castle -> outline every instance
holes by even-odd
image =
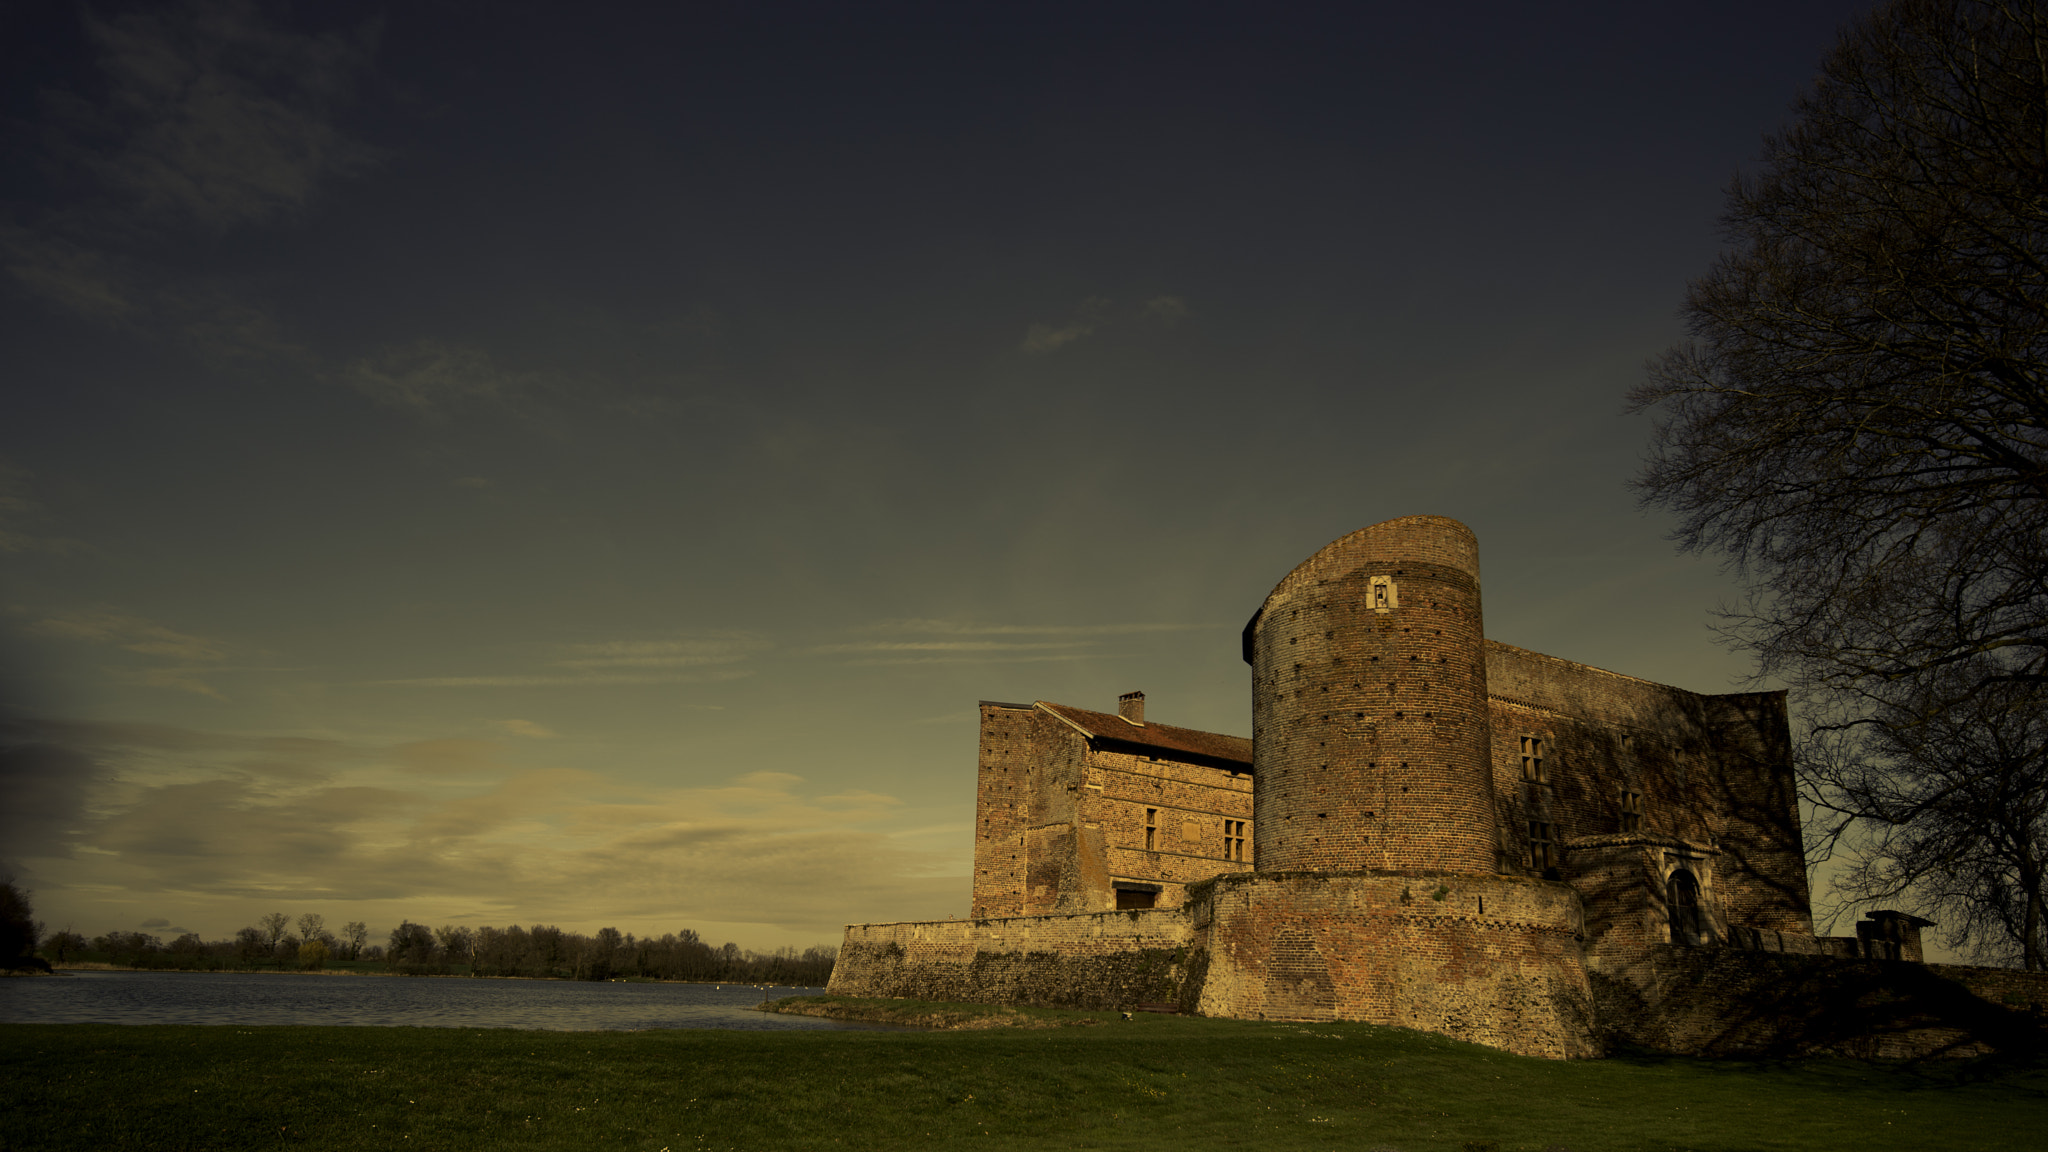
[[[2014,1014],[2000,1005],[2048,1000],[2034,974],[1921,965],[1920,919],[1894,912],[1872,912],[1849,938],[1813,935],[1784,693],[1697,694],[1486,640],[1475,536],[1456,520],[1423,515],[1382,522],[1334,541],[1283,578],[1243,630],[1242,656],[1252,667],[1252,739],[1152,722],[1141,693],[1124,695],[1115,714],[1050,703],[982,703],[972,913],[966,921],[849,925],[831,983],[833,993],[1094,1007],[1149,1007],[1248,1019],[1368,1021],[1423,1029],[1536,1056],[1585,1058],[1626,1042],[1680,1051],[1743,1052],[1831,1048],[1885,1054],[1992,1048]],[[1964,991],[1945,1001],[1928,977]]]

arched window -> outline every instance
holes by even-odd
[[[1704,925],[1701,912],[1701,891],[1698,881],[1688,869],[1678,869],[1673,872],[1667,882],[1668,900],[1670,916],[1671,943],[1678,945],[1697,945],[1705,943]]]

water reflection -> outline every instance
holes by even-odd
[[[748,985],[655,984],[344,975],[87,971],[66,971],[50,977],[0,979],[0,1022],[160,1024],[333,1025],[476,1027],[554,1030],[626,1030],[691,1028],[794,1030],[873,1028],[877,1026],[754,1011],[767,998],[820,993],[823,989],[781,988],[770,990]]]

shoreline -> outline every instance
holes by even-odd
[[[1117,1013],[975,1004],[836,996],[828,995],[786,997],[761,1005],[758,1011],[938,1031],[976,1031],[998,1029],[1049,1029],[1107,1024],[1116,1018]]]

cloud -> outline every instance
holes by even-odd
[[[143,928],[162,928],[167,927],[171,924],[168,919],[158,917],[147,919],[142,921],[140,926]]]
[[[1102,324],[1110,301],[1101,297],[1089,297],[1078,306],[1074,318],[1064,324],[1056,325],[1040,323],[1032,323],[1019,347],[1025,353],[1035,355],[1049,354],[1091,334]]]
[[[813,653],[826,654],[856,652],[958,651],[1012,651],[1019,650],[1068,649],[1078,645],[1092,644],[1092,641],[1014,642],[976,640],[972,641],[886,641],[847,643],[822,645],[812,649]]]
[[[1038,635],[1103,636],[1198,630],[1217,626],[1179,623],[1143,623],[1135,622],[1095,625],[1033,625],[997,624],[912,618],[878,621],[863,627],[862,631],[880,631],[961,635]]]
[[[303,750],[327,772],[321,779],[282,779],[245,770],[267,741],[217,732],[73,723],[46,727],[78,741],[96,773],[89,788],[72,788],[60,814],[40,805],[36,817],[58,816],[61,843],[39,842],[34,856],[69,854],[65,905],[96,892],[101,908],[132,907],[117,920],[126,924],[174,899],[181,905],[314,904],[352,919],[379,915],[495,923],[557,921],[588,929],[607,923],[670,930],[696,922],[772,924],[830,939],[847,919],[883,918],[965,897],[964,859],[911,845],[881,826],[907,810],[899,798],[865,789],[812,794],[803,776],[759,771],[695,786],[674,787],[561,767],[507,768],[494,742],[448,739],[415,741],[379,750],[311,740]]]
[[[402,346],[391,348],[349,364],[339,372],[340,379],[375,401],[421,414],[441,413],[452,406],[481,401],[498,401],[537,379],[530,374],[509,373],[499,369],[486,351],[473,347],[424,339]]]
[[[1176,325],[1188,315],[1187,301],[1177,296],[1160,296],[1147,301],[1143,307],[1143,314],[1148,318],[1156,320],[1169,328]]]
[[[125,320],[138,309],[130,276],[115,267],[112,257],[55,236],[41,235],[22,227],[0,228],[0,265],[25,290],[84,316],[103,321]]]
[[[534,739],[547,739],[555,737],[556,733],[538,724],[522,719],[507,719],[496,722],[511,734]]]
[[[193,232],[212,235],[302,216],[333,181],[369,170],[380,153],[338,128],[336,116],[369,70],[379,24],[374,20],[346,33],[303,34],[274,24],[251,0],[192,0],[131,6],[112,16],[82,5],[79,18],[102,81],[90,95],[59,89],[42,90],[43,168],[60,173],[77,192],[41,215],[21,206],[15,223],[0,228],[0,269],[19,289],[87,319],[183,344],[207,361],[313,366],[314,356],[287,336],[268,308],[161,262],[164,237]]]
[[[109,609],[92,609],[49,617],[31,626],[30,630],[41,634],[86,642],[112,645],[132,652],[189,661],[215,661],[224,658],[225,652],[220,642],[179,632],[139,617]]]
[[[84,549],[82,542],[73,539],[36,535],[21,529],[20,524],[44,518],[44,507],[29,496],[29,472],[0,461],[0,553],[42,553],[60,556],[69,555]]]
[[[743,662],[768,645],[764,639],[748,633],[723,633],[695,639],[613,641],[552,646],[555,657],[544,668],[521,672],[391,679],[374,682],[386,685],[441,688],[614,686],[679,683],[715,683],[753,676],[752,669],[729,667]]]
[[[85,166],[151,218],[183,220],[216,232],[241,223],[265,222],[303,209],[324,181],[366,171],[378,158],[377,151],[338,130],[332,116],[367,70],[378,29],[367,24],[351,35],[293,33],[268,24],[254,4],[241,0],[201,0],[181,5],[145,6],[105,20],[87,11],[82,19],[107,85],[105,103],[86,111],[76,154]]]
[[[900,638],[827,643],[809,649],[819,655],[861,655],[869,658],[847,662],[856,666],[887,666],[917,664],[991,664],[1081,661],[1119,655],[1097,647],[1099,638],[1203,629],[1208,626],[1171,623],[1124,623],[1097,625],[1041,625],[995,624],[929,619],[900,619],[875,622],[855,631],[894,633]],[[948,639],[903,639],[907,635],[955,637]],[[1014,636],[1044,637],[1036,640],[989,639]]]
[[[118,682],[147,687],[162,688],[188,692],[226,702],[227,697],[199,676],[206,670],[190,667],[139,669],[107,669],[108,677]]]
[[[500,746],[494,742],[462,739],[438,739],[398,745],[392,749],[392,758],[408,772],[421,775],[469,775],[494,772],[502,774],[506,769],[499,759]]]
[[[728,669],[688,673],[551,675],[546,674],[459,676],[380,680],[372,683],[394,686],[446,688],[486,687],[519,688],[542,687],[615,686],[686,683],[710,683],[731,681],[755,675],[753,671]]]

